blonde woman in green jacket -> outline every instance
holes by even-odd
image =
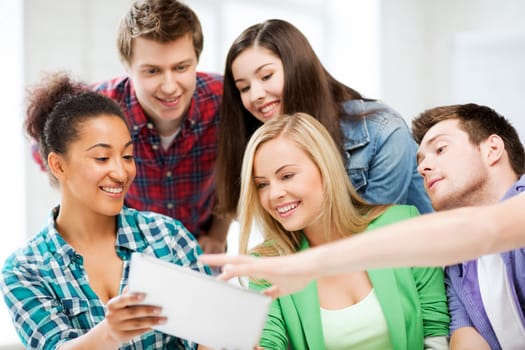
[[[358,196],[348,180],[341,156],[331,137],[320,123],[307,114],[298,113],[279,117],[266,123],[254,133],[248,144],[243,160],[241,194],[238,211],[241,234],[240,253],[246,253],[250,233],[254,224],[261,228],[265,241],[250,252],[260,256],[275,256],[286,255],[324,244],[417,215],[417,208],[409,206],[369,205]],[[449,320],[442,270],[438,268],[401,268],[353,272],[319,278],[297,293],[276,299],[273,303],[259,345],[267,349],[351,349],[384,350],[448,349],[447,339]],[[265,281],[250,281],[250,288],[263,289],[269,286]]]

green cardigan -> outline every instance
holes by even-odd
[[[449,320],[443,273],[442,268],[397,268],[393,269],[376,269],[367,271],[385,316],[394,350],[419,350],[424,348],[424,336],[448,336]],[[317,285],[314,281],[301,291],[277,299],[272,303],[266,324],[259,344],[266,349],[324,349],[324,341],[321,322]],[[418,215],[418,210],[414,206],[396,205],[390,207],[385,213],[370,223],[367,231]],[[250,288],[258,290],[266,288],[267,284],[250,283]],[[304,238],[300,250],[308,249],[308,242]]]

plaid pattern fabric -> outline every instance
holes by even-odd
[[[137,170],[137,175],[126,196],[126,205],[137,209],[158,212],[180,220],[189,231],[197,237],[207,232],[215,202],[214,185],[214,168],[217,151],[219,112],[222,95],[222,78],[217,75],[197,73],[196,88],[187,114],[181,126],[180,131],[166,151],[161,146],[160,136],[138,102],[132,82],[127,76],[96,84],[93,88],[97,91],[114,99],[120,104],[126,114],[134,145],[134,153]]]
[[[0,280],[0,287],[16,329],[23,343],[27,348],[54,349],[60,344],[86,333],[105,318],[105,306],[91,288],[83,264],[83,260],[55,229],[55,219],[59,209],[57,206],[51,213],[47,226],[23,247],[11,255],[5,262]],[[129,261],[133,252],[142,252],[170,262],[189,267],[197,271],[209,274],[209,269],[198,262],[197,257],[201,252],[196,240],[179,222],[166,216],[149,212],[141,212],[128,208],[123,208],[118,218],[118,228],[115,247],[117,253],[124,263],[122,279],[120,285],[121,291],[127,284],[129,269]],[[151,331],[123,345],[119,349],[195,349],[195,344],[158,332]]]

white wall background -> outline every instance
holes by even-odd
[[[268,18],[283,18],[297,25],[307,36],[329,71],[335,76],[368,96],[382,99],[401,112],[409,120],[424,109],[443,104],[473,102],[491,105],[511,119],[524,134],[525,127],[519,107],[524,94],[523,44],[515,46],[516,42],[522,43],[525,30],[525,1],[517,0],[394,0],[185,0],[199,15],[204,28],[205,47],[200,64],[200,70],[222,72],[225,55],[233,39],[247,26]],[[20,134],[22,86],[36,83],[44,71],[66,70],[82,80],[93,81],[109,78],[123,73],[115,48],[115,32],[118,21],[132,0],[0,0],[0,35],[2,46],[0,57],[3,84],[0,90],[0,100],[3,107],[11,102],[12,110],[5,116],[0,138],[0,152],[3,163],[1,174],[3,182],[1,215],[3,220],[2,247],[12,247],[39,230],[51,207],[57,203],[57,193],[49,187],[47,178],[30,159],[27,146]],[[14,339],[1,305],[0,310],[0,344]],[[491,49],[496,49],[499,55],[487,56]],[[0,261],[7,254],[0,250]],[[468,64],[473,59],[477,59],[476,64]]]

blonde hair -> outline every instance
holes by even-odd
[[[253,170],[254,158],[257,151],[264,143],[282,137],[294,142],[309,158],[317,167],[320,173],[323,185],[324,197],[319,217],[323,220],[323,227],[333,227],[336,232],[340,232],[344,236],[364,231],[370,222],[384,212],[388,206],[368,204],[359,196],[351,184],[345,169],[341,154],[331,136],[321,123],[311,116],[304,113],[296,113],[292,115],[283,115],[264,124],[253,134],[248,143],[243,159],[241,177],[241,193],[238,208],[238,217],[240,225],[240,242],[239,249],[241,254],[247,253],[250,234],[254,224],[262,230],[265,242],[254,248],[252,252],[264,256],[286,255],[297,251],[302,238],[302,231],[288,231],[263,208],[260,202],[253,176]],[[325,239],[334,240],[342,237],[335,237],[328,231]]]

